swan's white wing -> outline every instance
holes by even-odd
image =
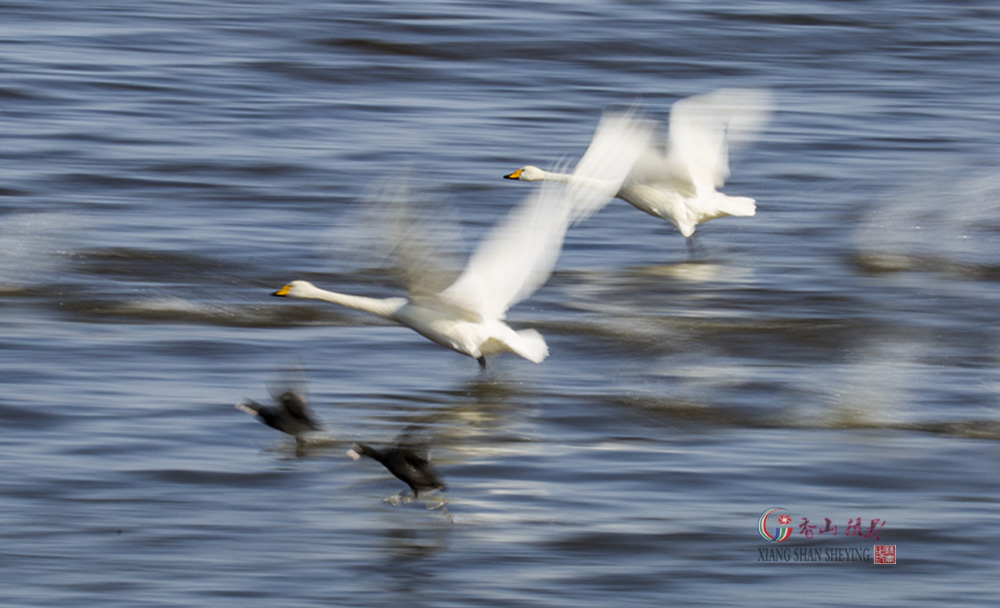
[[[654,123],[639,116],[637,108],[633,108],[623,113],[606,112],[599,122],[588,148],[574,169],[569,192],[574,201],[573,222],[579,222],[596,212],[613,199],[640,156],[647,151],[654,129]]]
[[[543,183],[486,236],[471,257],[463,273],[439,296],[442,301],[467,311],[502,319],[509,307],[532,294],[548,279],[560,253],[573,208],[573,200],[564,184],[556,183]]]
[[[722,186],[729,175],[729,153],[731,148],[747,144],[754,139],[769,121],[773,106],[772,97],[768,91],[748,89],[724,89],[707,94],[694,96],[675,102],[672,107],[669,122],[668,148],[662,178],[668,180],[684,180],[699,194]]]
[[[459,249],[457,245],[458,222],[444,216],[439,210],[415,201],[408,183],[399,182],[384,188],[377,196],[373,197],[371,211],[376,214],[377,223],[381,229],[380,240],[385,254],[392,258],[394,272],[404,281],[411,298],[438,293],[453,281],[459,272],[459,262],[455,252]]]

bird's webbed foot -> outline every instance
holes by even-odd
[[[424,504],[427,510],[439,511],[452,523],[454,523],[454,517],[447,507],[447,503],[443,495],[436,492],[437,496],[435,501],[425,500]]]
[[[408,492],[404,491],[397,494],[383,499],[383,503],[395,506],[405,505],[413,501],[415,497],[411,495]]]

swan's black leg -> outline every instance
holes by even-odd
[[[479,364],[481,369],[485,370],[487,366],[485,356],[480,356],[477,360]]]
[[[702,257],[703,251],[698,240],[696,240],[696,235],[692,234],[690,237],[686,237],[686,242],[689,256],[689,260],[694,260],[700,257]]]

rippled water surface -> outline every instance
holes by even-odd
[[[0,564],[3,606],[372,606],[845,605],[994,605],[1000,514],[1000,335],[999,8],[976,2],[317,2],[55,2],[0,3]],[[489,371],[404,329],[334,306],[269,296],[291,278],[373,297],[403,293],[377,237],[374,192],[401,180],[455,223],[456,240],[466,251],[532,189],[500,178],[525,163],[550,166],[583,153],[603,109],[640,101],[654,118],[666,119],[675,100],[725,86],[773,89],[779,110],[759,141],[737,154],[726,191],[758,199],[757,217],[720,219],[700,227],[693,252],[673,228],[618,201],[570,232],[553,278],[508,315],[513,327],[536,327],[548,340],[552,356],[538,365],[508,355],[491,360]],[[420,504],[386,505],[404,486],[371,460],[352,462],[343,453],[356,439],[383,445],[411,426],[429,438],[453,520]],[[325,440],[301,448],[231,407],[242,398],[264,399],[291,376],[305,376],[314,411],[327,425]],[[756,530],[763,510],[785,508],[795,527],[787,543],[769,543]],[[873,565],[874,545],[895,545],[897,565]]]

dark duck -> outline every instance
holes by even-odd
[[[369,457],[379,462],[394,476],[407,484],[412,491],[414,500],[422,492],[446,489],[446,485],[431,465],[428,459],[426,446],[414,441],[412,434],[408,432],[401,435],[393,446],[382,449],[378,449],[363,443],[355,443],[347,453],[354,461],[364,457]],[[400,494],[399,499],[403,499],[404,495]]]
[[[251,414],[266,425],[284,433],[291,435],[300,441],[310,432],[323,430],[322,424],[313,415],[304,397],[294,390],[286,390],[274,396],[275,405],[271,406],[263,405],[253,400],[246,400],[235,405],[236,409]]]

